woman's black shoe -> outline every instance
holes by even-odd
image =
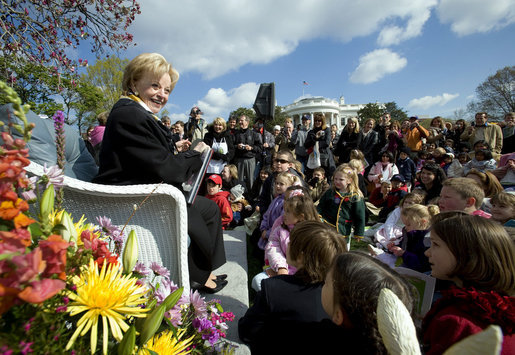
[[[222,275],[217,275],[216,277],[216,281],[222,281],[226,279],[227,278],[227,274],[220,274]]]
[[[204,285],[200,285],[199,283],[192,281],[190,285],[192,289],[196,290],[202,293],[206,293],[213,294],[218,292],[224,288],[228,283],[228,281],[226,280],[212,280],[215,282],[216,286],[215,288],[211,288]]]

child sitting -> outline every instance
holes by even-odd
[[[254,303],[240,320],[238,324],[239,337],[246,343],[250,343],[252,353],[280,353],[276,347],[281,345],[276,342],[269,342],[270,335],[281,339],[282,332],[276,332],[274,328],[277,324],[287,321],[304,324],[308,322],[329,321],[328,316],[322,307],[321,294],[324,278],[335,256],[346,251],[344,240],[331,228],[318,221],[303,221],[295,225],[289,236],[290,242],[287,248],[287,263],[296,267],[296,272],[291,275],[280,275],[262,280],[262,290],[257,293]]]
[[[233,212],[233,219],[229,226],[233,227],[243,225],[243,222],[246,217],[248,217],[252,209],[252,207],[249,202],[245,199],[244,194],[245,188],[241,185],[235,185],[230,191],[229,201]]]
[[[355,251],[341,254],[336,257],[326,277],[322,292],[322,306],[331,319],[309,324],[302,324],[298,322],[290,327],[283,323],[279,323],[272,328],[271,332],[281,329],[280,335],[281,339],[277,353],[289,354],[331,354],[340,353],[337,349],[346,354],[387,354],[383,341],[378,329],[377,316],[378,300],[381,289],[387,288],[397,295],[409,312],[413,313],[414,303],[410,285],[397,273],[378,261],[365,254]]]
[[[256,206],[259,202],[259,196],[261,195],[263,188],[264,183],[271,173],[271,168],[268,166],[262,167],[259,173],[259,178],[255,180],[251,190],[250,193],[249,198],[252,204],[252,206]]]
[[[451,163],[447,168],[446,173],[448,178],[461,177],[463,177],[463,165],[470,159],[468,155],[468,153],[462,152],[460,152],[457,156],[457,160],[452,157],[452,161]]]
[[[297,223],[306,220],[320,220],[312,200],[308,193],[307,189],[301,186],[290,186],[285,193],[285,197],[283,207],[283,214],[277,218],[271,230],[269,240],[265,248],[265,266],[267,269],[263,272],[255,276],[252,281],[252,287],[258,292],[261,288],[261,280],[273,276],[284,274],[294,274],[296,270],[293,266],[287,264],[286,257],[286,252],[289,241],[290,232]]]
[[[442,354],[453,344],[494,324],[500,326],[504,337],[501,354],[512,354],[515,347],[515,245],[504,228],[496,222],[476,216],[466,215],[457,215],[441,219],[433,224],[431,231],[431,247],[426,251],[432,270],[432,276],[439,279],[451,281],[456,285],[442,292],[442,298],[435,303],[425,317],[422,326],[423,342],[425,354]]]
[[[502,191],[492,197],[490,201],[491,203],[491,218],[496,221],[502,224],[506,227],[515,227],[515,193]]]
[[[388,250],[387,248],[390,241],[401,239],[404,225],[401,218],[401,212],[403,208],[416,204],[423,204],[426,194],[422,189],[416,189],[412,192],[407,194],[404,198],[389,216],[384,224],[374,233],[375,247],[373,245],[369,245],[369,252],[373,255],[381,254]]]
[[[415,163],[416,163],[416,168],[417,172],[420,172],[425,164],[429,154],[427,151],[423,150],[422,150],[418,152],[417,155]]]
[[[299,183],[299,178],[296,176],[288,172],[283,172],[276,175],[274,186],[274,195],[275,197],[264,214],[260,225],[261,237],[258,242],[258,245],[260,249],[264,250],[272,227],[276,219],[283,214],[284,193],[285,193],[288,187]]]
[[[313,170],[313,174],[311,178],[308,183],[310,190],[310,195],[315,203],[320,199],[320,198],[330,187],[325,176],[325,171],[323,167],[318,167]]]
[[[222,179],[219,175],[213,174],[208,177],[207,182],[207,192],[206,197],[211,200],[215,202],[218,206],[220,210],[222,219],[222,228],[225,229],[229,226],[233,218],[233,213],[228,199],[230,192],[226,191],[221,191],[222,185]]]
[[[348,164],[356,173],[358,178],[358,186],[364,197],[367,197],[368,193],[367,186],[364,176],[363,177],[364,170],[362,161],[358,159],[351,159]],[[359,152],[361,151],[357,150],[355,151]]]
[[[378,221],[382,222],[386,221],[387,217],[398,205],[407,193],[407,188],[405,185],[405,181],[402,175],[397,174],[392,177],[391,182],[392,187],[386,198],[386,200],[383,204],[383,206],[378,216]]]
[[[494,170],[497,166],[497,162],[493,159],[492,154],[489,150],[483,149],[475,152],[474,158],[464,165],[464,175],[466,175],[471,169],[475,169],[482,172],[486,170]]]
[[[404,207],[401,212],[401,218],[405,226],[403,230],[403,236],[400,245],[396,245],[395,241],[391,241],[388,246],[388,250],[396,257],[402,257],[402,263],[400,266],[412,269],[421,272],[426,272],[430,270],[430,267],[427,256],[424,254],[427,249],[425,241],[430,225],[431,217],[439,213],[439,208],[434,205],[425,206],[418,204]]]
[[[453,211],[462,211],[474,215],[479,215],[486,218],[490,218],[490,214],[479,209],[483,202],[484,196],[484,192],[482,188],[475,180],[468,178],[461,177],[459,178],[448,179],[443,182],[438,204],[442,212]]]
[[[368,202],[366,202],[367,208],[369,208],[374,215],[378,215],[379,212],[386,202],[388,194],[392,190],[392,185],[390,181],[382,182],[380,187],[374,188],[368,199]],[[372,206],[377,208],[377,210],[373,210]]]
[[[317,210],[324,222],[336,228],[339,233],[347,237],[351,234],[352,227],[354,227],[354,236],[359,239],[363,237],[365,224],[365,206],[362,194],[358,186],[358,180],[356,172],[346,164],[342,164],[336,168],[333,177],[333,187],[325,192],[319,201]]]

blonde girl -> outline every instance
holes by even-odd
[[[388,246],[388,250],[396,257],[402,257],[402,266],[408,268],[421,272],[426,272],[430,270],[429,262],[425,252],[427,249],[426,235],[428,234],[431,221],[431,218],[440,212],[438,206],[434,205],[427,205],[416,204],[402,208],[401,218],[405,226],[403,232],[403,238],[399,247],[392,242]]]
[[[501,354],[512,354],[515,347],[515,244],[503,227],[494,221],[479,216],[467,215],[454,215],[447,218],[441,218],[432,226],[430,238],[431,246],[426,253],[431,266],[432,276],[439,279],[452,281],[455,285],[442,292],[442,298],[437,301],[425,317],[422,326],[424,350],[426,354],[441,354],[453,344],[464,338],[481,331],[492,323],[500,326],[504,337]]]
[[[355,160],[353,159],[359,160],[362,164],[362,169],[359,171],[363,176],[364,172],[364,171],[369,165],[368,161],[365,158],[364,154],[361,150],[357,149],[353,149],[350,153],[350,161]]]
[[[365,205],[363,195],[358,186],[358,178],[356,172],[351,167],[346,164],[342,164],[336,168],[333,177],[333,186],[322,195],[317,206],[317,210],[324,222],[336,228],[339,233],[347,237],[351,234],[352,227],[354,227],[354,236],[359,239],[363,237],[365,222]]]
[[[260,240],[258,241],[258,245],[262,250],[265,247],[272,227],[276,219],[283,214],[284,194],[289,186],[300,184],[300,179],[296,176],[288,172],[282,172],[277,175],[274,182],[274,195],[275,197],[270,204],[264,215],[260,226],[261,236]]]
[[[426,194],[423,190],[417,189],[410,193],[409,193],[400,201],[399,206],[394,209],[389,215],[385,223],[376,231],[374,235],[376,243],[376,248],[372,246],[369,247],[369,251],[374,255],[381,254],[383,249],[387,251],[388,244],[392,241],[398,240],[402,235],[402,229],[404,225],[401,218],[401,212],[403,208],[416,204],[423,204]]]

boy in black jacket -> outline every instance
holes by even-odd
[[[416,177],[416,164],[409,156],[411,152],[410,147],[405,146],[400,149],[399,159],[397,161],[397,166],[400,174],[405,180],[408,191],[411,191],[412,186],[414,186],[414,182]]]

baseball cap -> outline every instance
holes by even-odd
[[[306,114],[302,116],[302,120],[311,120],[311,117],[308,115]]]
[[[219,175],[213,174],[209,176],[207,180],[209,181],[210,180],[214,182],[214,183],[218,185],[222,185],[222,179]]]
[[[411,116],[409,117],[410,121],[412,119],[418,120],[419,119],[418,116],[414,115],[416,116]]]
[[[273,131],[277,130],[281,130],[281,127],[279,125],[275,125],[273,129],[275,130]]]
[[[391,181],[399,181],[403,183],[405,183],[405,180],[403,176],[399,174],[396,174],[392,176]]]

